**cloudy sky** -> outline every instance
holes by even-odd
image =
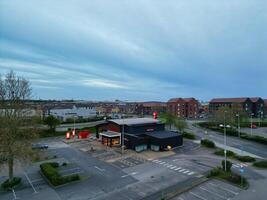
[[[61,99],[111,100],[117,99],[128,100],[167,100],[172,97],[195,97],[201,100],[208,100],[214,97],[267,96],[267,0],[237,0],[233,1],[213,0],[117,0],[110,1],[104,0],[29,0],[25,1],[13,0],[0,0],[0,73],[2,74],[11,69],[27,78],[32,82],[34,98]]]

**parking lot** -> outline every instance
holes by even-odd
[[[235,186],[229,184],[225,182],[214,179],[213,179],[201,184],[194,188],[172,199],[173,200],[229,200],[233,198],[239,194],[243,190]]]

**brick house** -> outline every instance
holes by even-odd
[[[198,118],[199,110],[199,101],[194,98],[171,98],[167,103],[167,111],[172,114],[180,118]]]
[[[154,111],[155,112],[156,112],[160,114],[161,113],[165,113],[166,111],[167,104],[164,102],[142,102],[144,103],[139,103],[136,108],[136,113],[142,115],[151,115],[152,117]]]
[[[213,113],[221,107],[227,107],[231,108],[234,104],[240,104],[244,111],[246,111],[249,115],[253,113],[254,117],[261,117],[261,115],[264,115],[264,101],[262,98],[258,97],[250,98],[245,97],[243,98],[216,98],[211,100],[209,104],[209,110],[211,114]]]

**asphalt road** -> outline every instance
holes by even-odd
[[[227,146],[229,146],[248,152],[254,154],[263,158],[267,158],[267,146],[262,144],[241,139],[240,139],[236,137],[227,136]],[[224,136],[221,134],[217,132],[206,129],[193,126],[191,125],[196,122],[192,121],[188,121],[188,129],[197,135],[198,137],[203,138],[207,137],[212,140],[218,143],[224,144]],[[205,131],[209,132],[208,133],[208,135],[205,135]]]

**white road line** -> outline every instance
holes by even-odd
[[[24,172],[24,174],[26,177],[26,178],[30,184],[34,191],[34,193],[38,193],[34,187],[31,181],[26,172]]]
[[[207,199],[192,192],[189,192],[189,193],[198,198],[203,200],[207,200]]]
[[[195,172],[192,172],[188,173],[188,175],[192,175],[196,173]]]
[[[14,198],[14,199],[18,199],[15,192],[13,188],[12,187],[12,191]]]
[[[156,162],[155,163],[159,161],[157,160],[152,160],[152,162]]]
[[[213,183],[207,183],[213,186],[215,186],[221,189],[231,193],[235,195],[238,195],[240,193],[236,192],[235,192],[231,190],[218,185]]]
[[[226,199],[229,199],[215,192],[213,192],[205,188],[201,187],[199,188],[205,191],[218,197],[222,199],[228,200]]]
[[[187,170],[183,172],[185,174],[191,171]]]
[[[186,170],[187,169],[183,169],[179,170],[179,172],[182,172]]]
[[[177,167],[179,168],[173,169],[176,171],[181,169],[181,167]]]
[[[177,167],[175,166],[174,166],[169,169],[175,169]]]
[[[121,176],[121,178],[123,178],[128,177],[128,176],[137,174],[137,172],[132,172],[132,173]]]
[[[99,166],[94,166],[95,168],[102,172],[106,170],[98,167]]]
[[[173,159],[175,160],[171,160],[174,162],[180,160],[178,159]]]

